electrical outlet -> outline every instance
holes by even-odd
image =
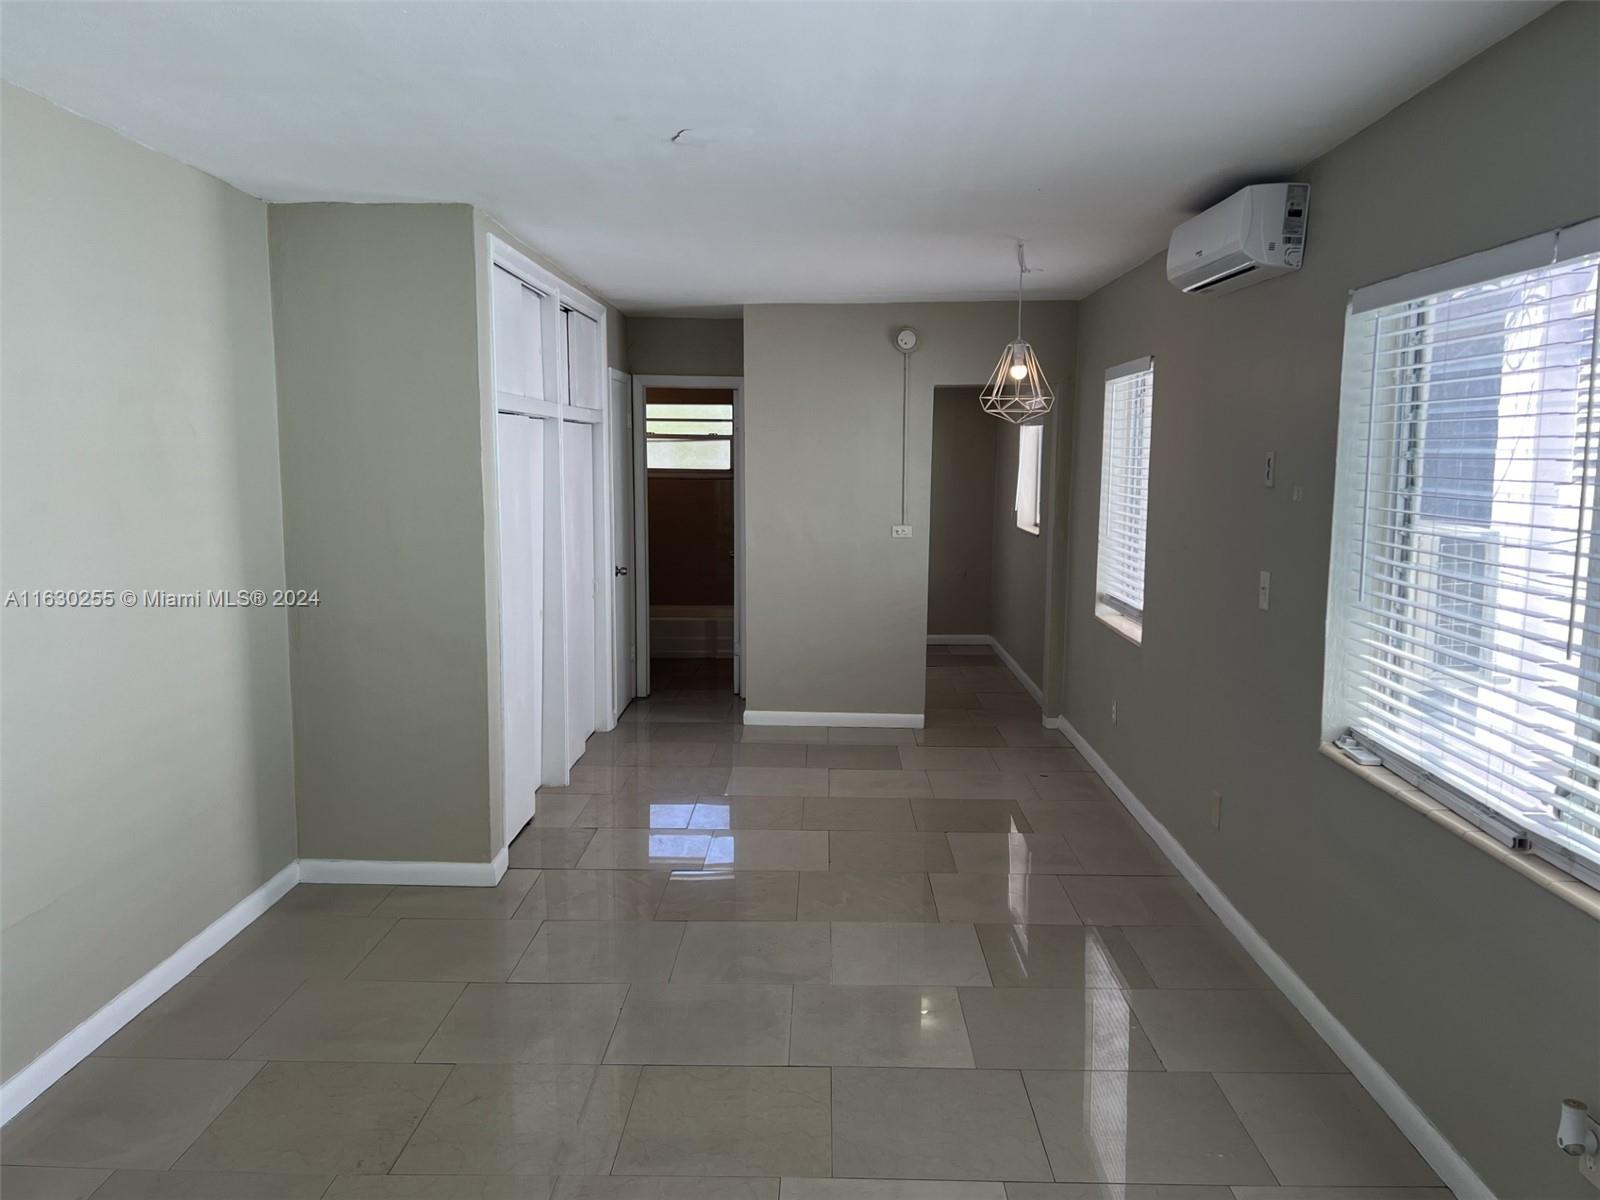
[[[1263,611],[1269,611],[1270,604],[1271,575],[1269,571],[1264,570],[1259,573],[1258,590],[1258,608]]]
[[[1211,798],[1209,819],[1213,829],[1220,830],[1222,818],[1222,794],[1220,790],[1213,789],[1210,794]]]
[[[1275,451],[1268,451],[1265,456],[1263,476],[1263,486],[1267,488],[1275,488]]]
[[[1304,486],[1300,484],[1295,484],[1292,488],[1291,497],[1292,501],[1297,503],[1303,501],[1304,497]]]
[[[1111,721],[1114,726],[1118,721],[1117,700],[1113,697],[1111,705]]]
[[[894,539],[908,539],[912,537],[912,527],[909,525],[893,525],[891,528],[891,537]]]
[[[1600,1156],[1590,1155],[1580,1156],[1579,1165],[1579,1175],[1597,1189],[1600,1189]]]

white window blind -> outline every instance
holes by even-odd
[[[1043,448],[1043,426],[1039,424],[1018,426],[1019,447],[1014,508],[1017,528],[1037,535],[1040,531],[1042,454]]]
[[[1153,360],[1145,358],[1108,370],[1105,387],[1096,588],[1096,613],[1137,639],[1143,616],[1149,469],[1153,397]]]
[[[1349,727],[1394,770],[1511,844],[1524,845],[1579,873],[1600,872],[1600,579],[1593,536],[1600,430],[1595,421],[1597,268],[1600,258],[1581,238],[1550,235],[1452,264],[1358,293],[1346,321],[1324,713],[1331,734]]]

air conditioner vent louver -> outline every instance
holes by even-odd
[[[1167,260],[1169,282],[1182,291],[1195,294],[1227,292],[1301,268],[1309,202],[1309,184],[1286,183],[1249,186],[1181,225],[1172,235]]]

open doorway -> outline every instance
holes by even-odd
[[[648,695],[654,688],[742,691],[743,599],[741,450],[741,378],[638,376],[634,379],[635,483],[639,694]]]

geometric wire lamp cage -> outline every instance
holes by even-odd
[[[982,411],[1018,425],[1035,423],[1051,411],[1054,395],[1031,347],[1022,337],[1022,277],[1026,272],[1023,244],[1019,240],[1017,249],[1018,267],[1018,310],[1016,339],[1007,345],[980,396]]]

